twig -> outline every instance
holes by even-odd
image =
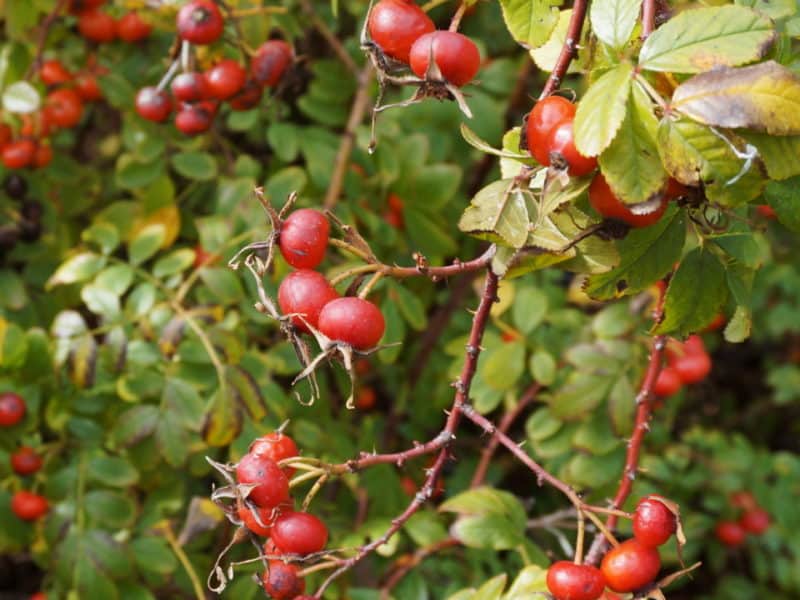
[[[30,64],[26,72],[25,79],[29,79],[40,65],[50,28],[63,10],[67,4],[67,0],[59,0],[49,14],[44,18],[39,27],[39,33],[33,61]]]
[[[330,182],[322,205],[327,209],[332,209],[339,199],[352,152],[355,144],[356,129],[363,120],[370,103],[369,89],[373,78],[373,68],[371,63],[367,62],[357,76],[358,86],[345,129],[342,134],[340,144],[335,159]]]
[[[197,600],[205,600],[206,596],[201,583],[191,563],[182,548],[178,543],[171,528],[169,522],[164,522],[161,526],[165,539],[184,568],[191,582],[194,593]]]
[[[448,29],[451,32],[457,32],[461,21],[465,13],[467,6],[465,2],[461,2],[457,10],[452,18],[451,22]]]
[[[540,95],[540,99],[544,98],[552,94],[559,86],[568,69],[570,64],[576,53],[581,36],[582,29],[586,14],[588,4],[588,0],[575,0],[573,7],[564,44],[553,69]]]
[[[337,56],[352,73],[357,77],[359,76],[359,67],[341,43],[335,34],[330,29],[325,22],[320,19],[309,0],[301,0],[301,4],[304,11],[310,18],[312,23],[317,30],[325,39]]]
[[[642,31],[640,37],[641,40],[645,40],[654,30],[655,26],[656,0],[644,0],[642,10]]]
[[[456,538],[446,538],[428,546],[417,549],[413,554],[404,556],[395,561],[393,570],[382,587],[380,595],[381,600],[388,600],[391,596],[391,592],[408,573],[419,565],[424,560],[430,556],[444,549],[459,545],[460,543]]]

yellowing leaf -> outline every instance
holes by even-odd
[[[607,72],[592,84],[578,105],[574,123],[575,144],[580,153],[586,156],[596,156],[608,147],[614,138],[625,117],[633,67],[630,63],[625,62]]]
[[[772,60],[761,64],[737,69],[725,68],[697,75],[680,85],[673,94],[672,107],[695,120],[709,125],[727,128],[747,128],[775,135],[800,135],[800,77]]]
[[[481,189],[464,212],[459,222],[459,230],[477,237],[517,248],[521,247],[527,238],[528,224],[528,213],[523,192],[516,188],[514,180],[499,180]]]
[[[620,48],[628,42],[639,17],[642,0],[595,0],[591,3],[590,12],[590,17],[593,33],[604,43],[615,48]]]
[[[513,38],[522,45],[529,48],[536,48],[545,44],[558,21],[558,9],[554,6],[555,2],[548,0],[500,0],[503,16],[507,27]]]

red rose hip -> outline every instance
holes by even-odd
[[[385,321],[379,309],[369,301],[354,297],[343,297],[330,302],[321,310],[319,318],[319,330],[330,339],[345,343],[358,350],[365,350],[375,347],[380,340],[385,330]]]
[[[269,40],[260,46],[251,60],[250,67],[250,71],[252,76],[255,81],[262,85],[271,87],[278,84],[287,68],[292,60],[293,54],[292,47],[284,41],[280,40]]]
[[[256,439],[251,445],[249,451],[251,454],[262,455],[277,463],[285,459],[295,457],[299,455],[298,449],[292,438],[280,432],[274,432]],[[284,470],[289,478],[294,474],[295,469],[287,466]]]
[[[210,44],[218,39],[222,35],[224,26],[224,19],[214,0],[193,0],[183,6],[178,13],[176,21],[178,34],[181,39],[192,43],[201,45]]]
[[[141,18],[136,12],[128,12],[117,21],[117,34],[120,39],[126,42],[131,43],[137,42],[147,38],[150,34],[152,30],[152,26]]]
[[[605,586],[605,580],[601,571],[592,565],[579,565],[569,561],[559,561],[549,567],[546,580],[547,587],[556,600],[597,600],[603,593]]]
[[[291,266],[300,269],[313,269],[322,262],[327,247],[330,226],[325,216],[318,211],[311,209],[300,209],[291,213],[281,226],[279,241],[279,247],[284,258]]]
[[[371,38],[387,56],[408,64],[411,49],[415,41],[424,34],[435,31],[434,23],[423,10],[412,1],[404,0],[382,0],[375,4],[370,12],[367,27]]]
[[[597,158],[583,156],[577,149],[574,143],[573,123],[572,119],[567,119],[554,126],[547,137],[545,144],[547,148],[549,156],[548,162],[542,164],[548,164],[564,162],[570,175],[579,177],[591,173],[597,166]]]
[[[528,117],[526,125],[526,131],[527,147],[529,151],[539,163],[545,166],[549,165],[549,151],[546,144],[548,135],[557,124],[565,120],[574,118],[577,106],[562,96],[548,96],[535,104]]]
[[[739,521],[740,526],[747,532],[759,535],[764,533],[770,527],[770,516],[768,512],[761,508],[753,508],[742,515]]]
[[[171,84],[171,89],[174,96],[177,100],[184,102],[193,102],[208,99],[210,95],[207,81],[203,74],[196,72],[187,72],[177,75]]]
[[[11,464],[12,468],[17,474],[24,475],[29,475],[35,473],[42,467],[43,460],[32,447],[22,446],[11,455]]]
[[[113,41],[116,37],[117,33],[117,27],[116,20],[111,15],[99,10],[90,10],[80,14],[78,21],[78,30],[83,37],[91,41],[98,43],[105,43]]]
[[[592,181],[589,190],[589,201],[591,205],[599,214],[605,218],[621,221],[635,228],[646,227],[655,223],[661,218],[666,209],[667,201],[663,198],[656,209],[646,214],[636,214],[632,211],[630,206],[622,202],[613,192],[602,174],[598,173]],[[580,174],[572,171],[572,163],[568,157],[572,150],[564,150],[564,156],[570,164],[570,174]],[[594,167],[585,172],[581,171],[581,174],[589,173]],[[578,155],[582,161],[584,157]],[[573,145],[572,149],[577,153]],[[596,163],[595,159],[590,159]]]
[[[146,119],[157,122],[163,122],[170,114],[172,110],[172,101],[166,92],[155,87],[150,86],[142,88],[137,94],[135,101],[135,108],[139,115]]]
[[[304,512],[289,512],[281,515],[276,519],[272,527],[271,538],[278,550],[288,554],[308,555],[323,550],[327,543],[328,535],[327,529],[323,522],[312,514]]]
[[[41,495],[23,490],[14,494],[11,501],[11,508],[13,513],[19,518],[26,521],[33,521],[38,519],[48,512],[49,506],[47,499]]]
[[[715,534],[719,541],[725,545],[731,547],[737,547],[744,543],[746,535],[746,531],[736,521],[720,521],[715,528]]]
[[[318,328],[319,315],[325,305],[340,296],[321,273],[307,269],[302,269],[290,273],[284,278],[279,287],[278,294],[278,303],[282,314],[293,314],[291,318],[293,325],[305,333],[310,331],[306,323],[314,328]]]
[[[647,497],[640,500],[634,513],[633,522],[633,532],[636,540],[647,546],[655,547],[661,545],[667,541],[677,529],[677,522],[675,516],[664,503],[655,498]]]
[[[205,77],[210,95],[214,98],[221,100],[225,100],[233,96],[243,88],[247,78],[247,74],[244,68],[236,61],[232,59],[224,59],[217,64],[205,73]]]
[[[275,517],[276,509],[272,507],[258,508],[251,508],[242,502],[237,508],[238,515],[245,527],[257,535],[264,537],[270,536],[271,527]],[[261,523],[256,518],[256,512]]]
[[[275,507],[289,499],[289,483],[286,474],[279,468],[275,462],[263,456],[251,454],[246,454],[240,461],[236,468],[236,476],[239,484],[257,484],[246,497],[260,507]]]
[[[410,52],[410,66],[413,72],[420,78],[424,78],[428,70],[429,61],[432,56],[444,79],[455,86],[462,86],[472,80],[480,68],[480,55],[476,45],[467,37],[457,32],[443,31],[435,31],[423,35],[414,42]]]
[[[635,537],[622,543],[608,552],[601,563],[601,570],[604,576],[608,587],[617,592],[629,592],[640,589],[654,581],[660,569],[660,559],[658,551],[652,547],[641,544]]]
[[[297,575],[299,568],[293,564],[286,563],[280,560],[272,560],[268,562],[268,570],[262,575],[262,582],[264,589],[270,597],[276,600],[290,600],[294,599],[305,591],[305,582]]]
[[[0,394],[0,426],[9,427],[17,424],[24,418],[26,411],[26,404],[22,397],[12,392],[4,392]]]
[[[682,381],[676,370],[669,366],[662,368],[654,385],[654,392],[657,396],[662,398],[671,396],[679,392],[682,386]]]

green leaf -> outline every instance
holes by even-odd
[[[200,277],[214,297],[223,305],[232,304],[238,302],[244,298],[244,291],[239,276],[231,270],[225,267],[206,267],[200,271]]]
[[[130,544],[130,548],[136,563],[144,572],[167,575],[175,571],[177,567],[177,560],[164,539],[157,537],[141,537],[133,540]]]
[[[739,68],[720,68],[697,75],[678,86],[674,91],[671,104],[673,108],[701,123],[724,128],[746,128],[774,135],[800,135],[800,76],[772,60],[760,64]]]
[[[531,357],[529,363],[530,373],[535,381],[543,385],[549,386],[555,381],[557,370],[557,364],[555,358],[548,352],[544,350],[537,350]]]
[[[523,192],[517,188],[514,180],[500,180],[490,184],[479,191],[464,212],[458,224],[460,230],[473,236],[517,248],[523,247],[527,239],[529,219]]]
[[[418,331],[425,329],[427,322],[427,318],[424,305],[418,296],[404,286],[400,285],[392,284],[389,295],[396,302],[401,314],[408,324],[414,329]]]
[[[186,248],[176,250],[161,258],[154,264],[152,273],[155,277],[160,278],[171,276],[188,268],[194,263],[195,257],[195,252],[191,249]]]
[[[593,0],[590,9],[590,19],[593,32],[602,42],[614,48],[621,48],[627,43],[631,36],[640,14],[641,0]]]
[[[484,515],[491,514],[505,516],[508,521],[516,526],[524,529],[527,520],[525,510],[518,498],[511,493],[486,486],[482,486],[462,492],[453,497],[448,499],[439,506],[439,511],[456,513],[460,515]]]
[[[605,73],[591,85],[578,105],[574,123],[574,134],[576,149],[585,156],[597,156],[609,146],[617,133],[626,115],[633,70],[633,66],[627,62],[623,62]]]
[[[236,402],[232,401],[225,389],[219,388],[214,395],[202,429],[203,439],[211,446],[220,447],[228,445],[241,431],[243,415]]]
[[[155,430],[155,440],[160,454],[169,465],[176,468],[180,467],[185,463],[189,453],[189,448],[190,442],[186,430],[174,412],[170,411],[162,411],[161,416]],[[231,430],[232,436],[238,433]]]
[[[150,258],[160,249],[166,238],[166,229],[163,224],[157,223],[144,227],[131,241],[129,247],[129,261],[134,265],[140,265]]]
[[[503,573],[492,578],[485,582],[476,592],[472,599],[473,600],[500,600],[507,581],[507,575]]]
[[[200,181],[210,181],[217,177],[217,163],[214,157],[208,153],[191,151],[178,153],[171,157],[171,163],[176,172],[189,179]]]
[[[600,167],[605,178],[615,195],[625,203],[640,203],[648,200],[658,193],[665,183],[667,178],[658,154],[657,141],[658,120],[653,113],[651,103],[643,90],[636,84],[632,86],[625,118],[616,136],[610,145],[599,157]]]
[[[515,387],[525,368],[525,348],[523,343],[515,341],[515,342],[504,343],[487,352],[479,367],[483,379],[488,385],[496,390],[505,391]]]
[[[509,31],[514,39],[527,48],[536,48],[543,45],[548,39],[558,21],[559,12],[552,0],[500,0],[503,16]]]
[[[128,264],[116,264],[105,269],[96,276],[94,283],[96,286],[112,292],[116,295],[120,296],[125,293],[132,283],[134,278],[134,271]]]
[[[614,431],[617,436],[629,436],[633,430],[636,405],[634,400],[636,396],[636,391],[628,376],[623,375],[619,377],[610,392],[608,402],[608,410],[610,419],[610,423]]]
[[[615,452],[603,455],[591,455],[577,452],[570,460],[565,468],[565,479],[573,485],[583,488],[597,488],[616,481],[620,474],[620,466],[624,460],[624,451],[620,449]]]
[[[796,176],[785,181],[777,182],[770,182],[765,189],[765,198],[777,214],[778,219],[780,223],[789,229],[800,234],[800,176]]]
[[[139,475],[136,469],[129,463],[121,458],[106,456],[98,456],[89,461],[87,471],[90,479],[107,486],[124,488],[133,485],[139,481]]]
[[[86,598],[103,598],[109,600],[117,600],[119,596],[118,592],[113,582],[100,571],[86,555],[80,555],[77,560],[76,566],[74,572],[74,583],[79,597]]]
[[[94,313],[102,316],[110,320],[112,320],[118,316],[120,312],[120,307],[119,296],[114,292],[95,285],[90,284],[85,286],[81,289],[81,298],[89,309]]]
[[[657,334],[669,334],[685,336],[700,330],[706,325],[719,313],[727,298],[727,288],[725,284],[725,269],[714,254],[702,248],[697,248],[687,254],[672,277],[667,291],[664,308],[664,319],[653,332]]]
[[[740,132],[743,138],[758,149],[759,156],[764,165],[771,180],[783,180],[791,177],[800,174],[800,136],[772,136],[764,133],[748,132]]]
[[[549,438],[556,434],[562,428],[563,422],[559,419],[555,418],[549,408],[545,406],[536,410],[527,420],[525,427],[527,437],[533,441],[541,441]]]
[[[35,87],[27,81],[22,80],[13,83],[6,87],[2,95],[2,104],[4,109],[10,113],[23,114],[29,114],[37,111],[41,105],[41,96]]]
[[[730,343],[741,343],[749,338],[752,330],[752,312],[748,307],[742,306],[737,306],[732,317],[728,321],[723,332],[725,340]]]
[[[226,376],[227,386],[229,390],[234,396],[243,409],[246,410],[252,420],[256,422],[261,421],[266,414],[266,406],[265,401],[259,386],[251,374],[241,366],[228,365],[226,369]]]
[[[461,123],[460,128],[461,134],[465,141],[473,147],[485,153],[504,158],[530,161],[530,157],[527,153],[508,151],[504,143],[504,148],[500,149],[496,149],[482,139],[468,127],[465,123]]]
[[[736,66],[757,60],[765,55],[775,40],[775,32],[771,21],[753,10],[738,6],[721,6],[700,8],[683,11],[658,28],[645,42],[639,54],[639,65],[646,70],[686,73],[698,73],[722,66]]]
[[[422,510],[413,515],[406,523],[403,527],[404,530],[414,542],[421,547],[429,546],[447,538],[448,534],[446,529],[442,521],[442,517],[433,510]]]
[[[85,511],[91,522],[100,527],[104,527],[113,530],[123,529],[131,525],[135,518],[136,506],[134,502],[123,494],[106,490],[92,490],[85,495],[84,500]]]
[[[535,564],[526,566],[518,574],[504,597],[504,600],[531,600],[538,594],[542,594],[547,592],[546,578],[547,576],[547,570],[541,566]]]
[[[149,161],[144,161],[131,154],[121,154],[116,162],[115,171],[115,181],[119,187],[133,190],[142,188],[152,183],[164,174],[165,163],[161,157],[157,156]]]
[[[508,550],[516,547],[524,541],[524,526],[520,528],[503,515],[497,514],[485,514],[487,515],[460,517],[451,528],[452,535],[464,545],[473,548],[486,548],[496,550]]]
[[[573,438],[573,443],[576,448],[590,454],[601,455],[606,454],[619,446],[621,442],[612,429],[607,416],[601,412],[598,411],[579,426]],[[628,399],[633,401],[633,398]]]
[[[96,223],[88,228],[83,230],[81,234],[81,238],[84,242],[96,244],[104,254],[108,254],[116,248],[120,242],[120,237],[117,229],[112,223]]]
[[[50,289],[58,285],[70,284],[87,280],[97,274],[106,265],[106,259],[102,256],[87,252],[75,255],[62,264],[48,280],[46,284],[46,289]]]
[[[624,295],[634,294],[642,291],[666,275],[681,255],[685,237],[686,226],[683,212],[671,206],[663,217],[651,227],[632,229],[625,238],[617,243],[621,260],[620,264],[614,269],[606,273],[590,276],[584,289],[589,296],[601,300],[607,300]]]
[[[111,433],[111,438],[117,446],[127,447],[138,443],[150,435],[155,430],[159,417],[159,411],[157,407],[150,405],[138,405],[126,411],[119,416],[115,425]]]
[[[568,377],[564,385],[556,391],[548,401],[552,414],[559,419],[570,420],[579,418],[589,413],[597,407],[608,394],[615,380],[615,376],[601,376],[574,370]]]
[[[512,314],[515,325],[523,334],[529,334],[535,330],[545,317],[547,313],[549,305],[548,297],[542,289],[533,287],[524,287],[517,292],[514,302],[512,304]]]

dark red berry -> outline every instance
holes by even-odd
[[[711,371],[712,365],[710,357],[704,353],[690,354],[688,353],[683,356],[677,358],[672,362],[672,367],[677,373],[684,384],[690,384],[697,383],[705,379]]]
[[[325,305],[320,314],[318,323],[320,331],[330,339],[345,343],[358,350],[366,350],[375,347],[382,337],[385,330],[385,321],[381,312],[374,304],[366,300],[355,297],[344,297],[332,301]]]
[[[51,59],[43,62],[39,70],[39,74],[42,81],[45,85],[52,86],[69,82],[72,78],[72,75],[62,62],[56,59]]]
[[[535,104],[528,117],[526,125],[526,133],[527,147],[529,151],[539,163],[546,166],[550,164],[549,157],[549,150],[547,146],[547,137],[556,125],[565,120],[574,118],[577,106],[562,96],[548,96]]]
[[[287,68],[291,63],[293,56],[292,47],[284,41],[280,40],[269,40],[260,46],[251,60],[250,71],[252,76],[255,81],[264,86],[272,87],[278,84]]]
[[[725,545],[731,547],[737,547],[744,543],[746,535],[746,531],[742,528],[740,524],[734,521],[720,521],[715,528],[715,534],[719,541]]]
[[[178,13],[176,21],[178,35],[182,39],[195,44],[209,44],[217,40],[222,34],[224,26],[224,19],[214,0],[193,0],[183,6]]]
[[[324,549],[328,538],[328,532],[324,523],[314,515],[304,512],[289,512],[281,515],[276,519],[272,527],[271,538],[277,549],[284,553],[304,555],[316,553]]]
[[[117,34],[120,39],[126,42],[131,43],[137,42],[147,38],[150,34],[152,30],[152,26],[141,18],[136,11],[128,12],[117,21]]]
[[[82,100],[87,101],[97,101],[103,98],[102,91],[98,84],[97,79],[94,75],[87,73],[76,75],[75,82],[75,91]]]
[[[213,124],[216,108],[211,102],[206,101],[195,103],[186,103],[182,104],[176,115],[175,120],[176,128],[186,135],[197,135],[205,132],[209,130]]]
[[[663,502],[653,497],[645,497],[640,500],[634,513],[633,524],[633,531],[635,539],[645,545],[655,547],[661,545],[667,541],[677,529],[677,521],[675,516]]]
[[[327,303],[339,297],[338,293],[325,278],[321,273],[307,269],[302,269],[288,274],[281,283],[278,292],[278,303],[282,313],[286,315],[292,314],[292,323],[301,331],[306,332],[310,331],[306,324],[318,329],[319,314]]]
[[[292,600],[305,591],[305,582],[297,574],[299,569],[296,565],[285,563],[280,560],[272,560],[268,562],[268,570],[263,574],[262,579],[264,590],[275,600]]]
[[[170,114],[172,110],[172,101],[166,91],[160,90],[155,87],[144,87],[136,94],[135,105],[136,109],[140,116],[146,119],[157,122],[163,122]]]
[[[285,459],[294,457],[299,455],[298,449],[292,438],[285,434],[278,432],[274,432],[256,439],[250,446],[249,451],[251,454],[262,455],[277,463]],[[289,478],[294,474],[295,469],[291,467],[285,467],[284,471]]]
[[[237,481],[241,484],[257,484],[250,492],[247,498],[260,507],[275,507],[289,499],[289,483],[286,474],[279,468],[275,462],[261,455],[247,454],[239,462],[236,469]]]
[[[263,93],[263,87],[259,83],[252,79],[248,79],[240,91],[235,94],[229,101],[231,108],[236,111],[240,111],[249,110],[256,107],[260,103]]]
[[[655,382],[653,390],[656,395],[662,398],[671,396],[679,392],[682,386],[682,380],[676,371],[671,367],[667,366],[667,367],[662,368]]]
[[[29,166],[33,163],[37,148],[35,143],[29,139],[22,139],[6,144],[2,149],[2,161],[5,167],[9,169],[17,169]]]
[[[601,571],[592,565],[579,565],[569,561],[560,561],[551,565],[547,572],[546,582],[548,590],[553,594],[555,600],[597,600],[602,595],[605,588],[605,580]]]
[[[32,521],[38,519],[48,512],[49,505],[47,499],[40,495],[26,491],[19,491],[13,495],[11,502],[11,508],[15,515],[19,518],[26,521]]]
[[[19,200],[24,198],[27,193],[28,187],[26,180],[21,176],[15,173],[11,173],[4,179],[4,188],[7,194],[12,198]]]
[[[12,468],[17,474],[24,475],[29,475],[38,471],[41,467],[43,463],[42,459],[33,448],[27,446],[23,446],[11,454],[11,464]]]
[[[26,411],[26,405],[24,399],[20,396],[12,392],[4,392],[0,394],[0,426],[10,427],[17,424],[24,418]]]
[[[330,227],[327,219],[321,212],[311,209],[299,209],[290,214],[283,223],[280,230],[279,247],[284,258],[291,266],[300,269],[313,269],[322,262],[327,247]]]
[[[626,223],[632,227],[646,227],[658,221],[663,216],[668,202],[663,198],[656,209],[646,214],[635,214],[629,205],[624,204],[612,191],[602,173],[597,173],[593,179],[589,189],[589,201],[592,207],[604,218],[618,220]],[[578,174],[571,171],[570,174]]]
[[[409,63],[409,55],[414,42],[424,34],[435,31],[435,26],[433,22],[423,10],[412,1],[404,0],[382,0],[373,6],[370,12],[367,26],[370,37],[381,49],[388,56],[405,63]]]
[[[764,533],[769,528],[771,520],[769,513],[765,510],[761,508],[753,508],[742,515],[739,521],[740,526],[747,532],[759,535]]]
[[[178,101],[185,102],[193,102],[208,99],[210,95],[208,84],[204,75],[198,72],[186,72],[180,74],[175,77],[171,84],[171,89],[174,96]]]
[[[444,79],[455,86],[462,86],[472,80],[480,68],[480,54],[474,42],[460,33],[447,31],[435,31],[423,35],[416,40],[411,48],[409,59],[412,71],[420,78],[424,78],[428,70],[429,61],[432,56]]]
[[[629,592],[640,589],[654,581],[660,569],[660,557],[657,549],[643,544],[634,538],[622,543],[608,552],[601,563],[601,570],[605,578],[607,586],[616,592]]]
[[[63,88],[52,91],[47,95],[45,108],[48,119],[52,124],[62,128],[69,128],[73,127],[79,123],[82,115],[82,102],[81,98],[75,90],[67,88]]]
[[[81,13],[78,19],[78,29],[81,35],[88,40],[98,43],[107,43],[112,41],[116,38],[117,32],[117,26],[114,17],[100,10],[90,10]]]
[[[217,64],[205,73],[205,77],[210,95],[214,98],[221,100],[225,100],[233,96],[243,88],[247,78],[247,74],[244,68],[236,61],[232,59],[224,59]]]

